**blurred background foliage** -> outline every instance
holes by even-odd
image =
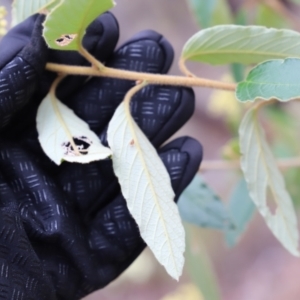
[[[239,170],[236,166],[240,155],[238,140],[238,126],[248,106],[237,102],[233,93],[196,88],[195,92],[197,97],[196,110],[192,119],[176,136],[188,134],[201,141],[204,147],[204,161],[227,161],[231,168],[220,166],[220,170],[201,170],[179,200],[179,208],[185,223],[187,237],[186,264],[184,274],[178,283],[169,278],[155,260],[149,250],[145,251],[127,271],[108,287],[85,298],[87,300],[105,299],[110,300],[118,299],[169,300],[283,300],[300,300],[300,286],[298,280],[300,276],[300,262],[285,251],[275,239],[257,214],[247,191],[246,185]],[[156,0],[152,1],[138,0],[119,0],[113,12],[119,20],[121,33],[120,44],[137,32],[144,29],[153,29],[162,33],[173,44],[175,51],[175,62],[180,55],[182,47],[187,39],[197,31],[212,26],[226,24],[253,25],[300,30],[300,0]],[[299,103],[295,101],[288,104],[277,104],[266,108],[261,114],[261,119],[276,157],[294,157],[299,155],[300,146],[299,139]],[[224,67],[190,64],[190,70],[200,76],[230,82],[237,82],[242,80],[250,69],[238,64]],[[286,184],[298,211],[300,206],[300,168],[284,170]],[[6,33],[10,22],[10,0],[0,0],[0,38]],[[174,64],[170,73],[179,74],[178,66]]]

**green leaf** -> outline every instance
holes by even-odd
[[[183,220],[190,223],[201,227],[205,227],[224,230],[228,223],[228,214],[225,206],[218,196],[208,187],[201,176],[196,175],[191,183],[184,191],[180,197],[178,202],[178,206],[180,214]]]
[[[187,236],[187,241],[185,257],[186,255],[186,264],[188,273],[192,280],[202,293],[205,300],[220,300],[221,298],[219,287],[209,254],[205,246],[205,242],[201,238],[201,231],[200,229],[188,224],[185,224],[185,228]],[[191,299],[185,299],[187,300],[193,300]],[[179,298],[184,299],[186,298]]]
[[[56,6],[60,0],[14,0],[12,6],[12,26],[14,26],[20,23],[33,14],[37,13],[49,4],[51,3],[54,4],[55,2]]]
[[[252,200],[249,195],[246,181],[242,178],[238,183],[232,194],[230,198],[229,207],[229,213],[232,221],[235,226],[228,227],[225,232],[225,236],[227,244],[231,247],[237,243],[239,239],[246,229],[247,226],[252,219],[255,211],[255,206]]]
[[[189,5],[194,14],[196,18],[197,23],[199,24],[201,28],[205,28],[210,27],[215,25],[226,24],[231,24],[233,20],[232,19],[231,13],[230,9],[226,0],[209,0],[211,1],[203,0],[188,0]]]
[[[293,58],[289,58],[284,60],[272,60],[264,62],[260,64],[250,71],[245,81],[238,84],[236,92],[237,99],[243,102],[248,101],[254,101],[257,99],[261,99],[265,100],[276,99],[284,102],[299,98],[300,96],[300,83],[299,79],[300,73],[300,59]]]
[[[245,76],[245,66],[241,64],[235,63],[234,63],[230,65],[231,71],[234,78],[236,82],[240,82],[244,80]]]
[[[269,59],[274,59],[292,57],[300,57],[300,33],[291,30],[281,29],[269,29],[264,27],[256,26],[222,25],[202,30],[197,33],[188,40],[183,49],[182,56],[182,60],[196,61],[215,65],[220,64],[238,63],[247,64],[256,64]]]
[[[198,23],[202,28],[206,28],[211,26],[212,24],[212,15],[217,3],[217,0],[212,0],[208,1],[206,0],[188,0],[189,5],[195,16]]]
[[[265,138],[264,133],[257,120],[257,109],[251,109],[245,116],[241,124],[239,132],[240,136],[240,146],[242,155],[241,164],[250,195],[258,210],[265,220],[268,226],[275,236],[289,252],[296,256],[299,256],[298,245],[299,238],[296,215],[291,198],[286,190],[284,180],[278,168],[275,160]],[[267,203],[267,193],[269,189],[273,201],[276,206],[275,212],[273,212]]]
[[[139,227],[141,236],[152,251],[159,262],[165,267],[167,271],[173,278],[178,279],[182,272],[184,263],[185,235],[178,209],[174,201],[175,194],[172,189],[170,177],[165,167],[153,146],[132,118],[127,101],[123,101],[119,106],[109,124],[107,133],[108,141],[113,153],[113,169],[119,181],[123,195],[127,203],[128,209]]]
[[[90,130],[88,124],[76,116],[74,112],[61,102],[51,93],[49,93],[40,104],[37,115],[37,130],[39,135],[38,138],[44,151],[52,161],[54,161],[58,166],[63,161],[86,163],[103,159],[109,157],[112,153],[110,149],[102,145],[98,137],[94,132]]]
[[[63,0],[59,5],[55,7],[47,17],[44,26],[44,30],[43,34],[47,43],[50,48],[60,50],[79,50],[86,29],[90,23],[100,15],[115,6],[113,0],[75,0],[77,1],[70,0]]]
[[[265,4],[260,3],[257,8],[257,12],[255,24],[262,26],[277,28],[289,28],[291,25],[288,19],[283,17],[278,13]]]

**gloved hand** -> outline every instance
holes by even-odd
[[[35,119],[38,105],[46,94],[56,74],[45,71],[46,61],[77,65],[89,65],[78,53],[48,50],[41,35],[43,16],[35,15],[11,30],[2,40],[0,46],[0,216],[0,298],[9,300],[78,299],[108,284],[123,272],[135,259],[145,247],[136,224],[130,215],[113,172],[110,159],[85,165],[65,163],[58,167],[45,156],[37,139]],[[194,110],[194,95],[192,89],[166,86],[151,86],[147,93],[135,95],[132,105],[132,115],[158,151],[170,175],[177,198],[197,172],[202,156],[202,150],[199,142],[187,137],[179,138],[163,147],[158,148],[190,118]],[[165,38],[153,31],[145,31],[138,34],[114,52],[119,33],[117,21],[110,13],[106,13],[93,22],[87,31],[83,44],[91,53],[110,67],[154,73],[167,73],[173,58],[173,50]],[[105,78],[88,79],[82,76],[73,76],[65,79],[58,89],[58,97],[86,121],[105,143],[107,125],[114,111],[134,82]]]

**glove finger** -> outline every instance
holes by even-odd
[[[110,78],[97,78],[90,79],[77,94],[63,101],[75,111],[78,116],[85,120],[96,133],[100,134],[106,126],[111,118],[116,108],[123,99],[126,93],[135,83],[127,80],[121,80]],[[174,54],[172,47],[163,36],[153,31],[148,30],[139,33],[117,50],[114,55],[107,63],[109,67],[141,72],[158,73],[163,73],[167,72],[171,65]]]
[[[0,70],[7,64],[14,59],[21,50],[30,42],[33,30],[36,22],[40,15],[35,14],[16,26],[9,30],[9,32],[1,39],[0,44]]]
[[[37,16],[36,18],[32,18],[27,22],[31,24],[34,19],[36,21],[31,36],[26,43],[26,46],[21,49],[18,48],[19,44],[12,47],[14,56],[9,56],[5,51],[5,46],[3,51],[4,58],[1,62],[7,62],[8,57],[13,59],[4,65],[0,73],[0,129],[6,127],[16,113],[20,112],[23,107],[29,104],[32,100],[34,93],[38,87],[40,82],[40,78],[45,66],[47,58],[47,50],[46,45],[41,36],[42,28],[42,23],[44,19],[44,16]],[[22,37],[17,35],[9,35],[10,39],[13,44],[15,36],[21,38]],[[28,26],[23,30],[28,31]],[[5,42],[10,42],[9,37]]]
[[[120,194],[111,202],[97,213],[90,227],[89,239],[91,248],[95,255],[97,262],[105,271],[99,278],[99,288],[107,284],[118,276],[131,264],[144,248],[145,244],[141,238],[136,224],[129,212],[125,200]],[[189,183],[197,172],[202,158],[202,147],[198,142],[190,138],[180,138],[172,142],[160,150],[160,155],[170,175],[173,188],[176,194],[176,200]]]

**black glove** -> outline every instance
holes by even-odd
[[[0,46],[0,236],[0,298],[12,300],[45,299],[78,299],[110,283],[132,263],[145,247],[136,224],[130,215],[113,172],[110,159],[84,165],[65,163],[58,167],[45,156],[37,139],[35,119],[38,105],[46,94],[56,74],[44,70],[46,61],[77,65],[89,65],[78,53],[48,50],[41,35],[43,16],[35,15],[11,30],[2,40]],[[92,23],[84,40],[84,46],[96,57],[111,67],[153,73],[167,73],[173,58],[173,49],[164,37],[152,31],[145,31],[138,34],[114,52],[119,33],[117,21],[110,13],[106,13]],[[166,86],[151,86],[146,94],[138,94],[132,102],[132,113],[136,121],[157,149],[190,118],[194,109],[194,95],[192,89]],[[106,78],[93,78],[89,80],[82,76],[72,76],[65,79],[59,88],[58,97],[88,123],[105,145],[107,124],[133,82]],[[184,136],[159,149],[159,153],[170,175],[177,198],[197,172],[202,156],[202,150],[199,142]]]

